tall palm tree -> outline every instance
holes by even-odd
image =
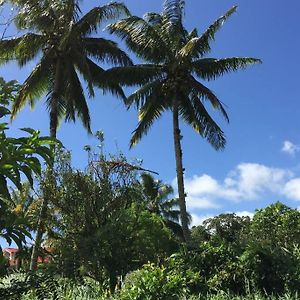
[[[144,197],[146,201],[146,205],[149,211],[156,214],[161,216],[163,220],[167,227],[173,231],[177,235],[182,236],[182,229],[179,223],[180,217],[179,202],[179,198],[170,197],[174,192],[172,185],[165,184],[160,180],[155,180],[153,176],[147,173],[143,173],[141,176],[141,183]],[[188,215],[189,217],[189,223],[192,216]]]
[[[121,68],[114,68],[108,72],[107,76],[113,76],[120,84],[130,86],[138,85],[139,89],[130,96],[126,103],[128,107],[135,105],[139,111],[139,123],[133,134],[131,141],[131,146],[135,145],[148,131],[155,120],[159,118],[164,111],[171,111],[173,116],[173,135],[175,151],[177,179],[182,223],[185,240],[189,239],[188,217],[186,207],[184,184],[184,172],[182,160],[181,140],[182,136],[179,125],[179,119],[183,120],[210,143],[216,150],[224,148],[226,142],[224,134],[220,127],[211,117],[205,107],[206,102],[210,103],[214,109],[218,110],[228,122],[228,116],[221,102],[213,92],[198,80],[213,80],[226,73],[244,68],[248,65],[260,63],[260,60],[253,58],[245,58],[235,57],[222,59],[206,58],[205,55],[211,50],[210,43],[215,38],[215,34],[225,21],[236,11],[236,7],[231,8],[226,14],[215,21],[202,35],[198,36],[197,29],[188,32],[183,25],[183,19],[185,3],[181,0],[165,0],[162,14],[148,13],[142,18],[134,16],[129,17],[109,26],[110,33],[114,33],[124,40],[129,48],[136,54],[139,59],[143,60],[148,63]]]
[[[87,84],[88,96],[94,96],[94,86],[124,98],[122,90],[118,85],[111,81],[109,82],[103,75],[104,70],[95,63],[102,62],[124,66],[132,64],[125,52],[121,51],[115,42],[102,38],[90,36],[97,32],[101,23],[128,15],[129,11],[123,4],[115,2],[99,7],[95,7],[83,16],[77,0],[53,1],[41,0],[11,0],[12,4],[16,5],[18,12],[16,19],[16,26],[20,29],[26,30],[25,34],[19,37],[0,41],[0,58],[2,64],[15,59],[21,67],[33,60],[39,58],[39,62],[24,82],[17,98],[14,104],[12,117],[16,116],[17,112],[27,103],[33,106],[36,100],[47,94],[46,102],[50,117],[50,135],[55,138],[59,121],[62,117],[67,121],[74,121],[77,117],[81,119],[84,126],[90,132],[90,115],[81,81],[81,77]]]
[[[89,96],[94,96],[94,86],[101,88],[104,93],[108,91],[123,98],[125,97],[121,88],[113,81],[109,81],[104,75],[104,70],[96,63],[101,62],[124,66],[131,65],[131,61],[123,51],[119,49],[115,42],[102,38],[90,36],[97,32],[101,23],[124,16],[129,15],[127,8],[121,3],[115,2],[99,7],[95,7],[83,16],[77,0],[54,1],[42,0],[11,0],[12,4],[16,5],[18,9],[18,14],[16,18],[16,24],[18,28],[27,30],[25,34],[20,37],[0,41],[0,58],[2,63],[15,58],[21,67],[31,61],[39,58],[39,62],[23,84],[13,107],[13,118],[27,102],[34,106],[35,100],[46,94],[46,101],[50,117],[50,135],[55,138],[59,121],[64,117],[66,121],[74,121],[78,116],[82,121],[84,126],[90,131],[90,118],[89,111],[81,82],[81,78],[86,82]],[[42,240],[44,224],[50,195],[44,195],[39,220],[37,224],[35,243],[33,249],[30,269],[35,269],[38,250]]]

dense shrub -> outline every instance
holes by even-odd
[[[127,275],[124,285],[119,294],[119,298],[123,300],[160,300],[179,299],[187,295],[188,291],[186,282],[186,278],[180,273],[166,269],[164,266],[159,267],[152,264],[147,264],[141,269],[133,272]]]

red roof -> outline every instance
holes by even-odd
[[[19,249],[15,248],[5,248],[1,251],[11,253],[16,253],[20,250]]]

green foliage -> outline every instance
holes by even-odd
[[[55,265],[60,273],[69,277],[77,277],[86,274],[102,282],[109,280],[110,289],[114,290],[118,276],[123,276],[129,272],[136,269],[149,261],[155,262],[171,254],[177,247],[172,234],[166,226],[159,215],[150,211],[147,207],[142,188],[137,179],[136,167],[128,162],[122,155],[112,156],[108,159],[102,153],[95,161],[91,161],[85,173],[71,168],[68,155],[62,153],[57,156],[57,161],[53,169],[54,175],[50,181],[46,175],[42,184],[43,193],[48,193],[51,197],[50,211],[54,212],[47,216],[47,244],[55,249]]]
[[[7,123],[0,123],[0,237],[4,238],[10,245],[14,241],[20,249],[25,242],[25,237],[31,237],[26,225],[27,221],[25,217],[18,214],[17,210],[11,206],[13,200],[9,191],[9,186],[13,186],[20,191],[23,191],[22,180],[24,176],[32,187],[34,176],[41,176],[42,167],[41,158],[50,166],[53,159],[53,154],[48,146],[58,144],[57,140],[52,138],[41,136],[39,131],[28,128],[21,129],[29,135],[23,137],[15,138],[6,136],[6,131],[8,130]],[[6,107],[15,96],[18,86],[14,80],[7,83],[1,78],[0,83],[0,108],[1,114],[0,118],[10,114],[10,110]],[[2,250],[0,255],[2,257]]]
[[[250,222],[250,218],[247,216],[241,216],[243,217],[238,216],[234,214],[221,214],[215,217],[207,219],[202,223],[208,233],[212,233],[211,236],[212,238],[221,242],[225,242],[232,243],[236,242],[238,243],[242,242],[243,235],[245,235],[249,230]]]
[[[233,292],[240,292],[243,288],[243,282],[241,282],[241,272],[238,265],[238,253],[235,248],[227,245],[216,245],[209,242],[203,242],[198,249],[191,251],[185,251],[172,256],[168,264],[169,268],[175,272],[182,274],[188,279],[188,288],[193,293],[214,292],[220,290],[229,290]]]
[[[251,223],[251,238],[254,242],[258,242],[264,245],[272,248],[277,247],[282,247],[289,248],[293,246],[293,244],[300,244],[300,213],[297,209],[293,209],[285,205],[280,202],[275,203],[263,209],[258,210],[255,214]]]
[[[16,95],[18,92],[20,88],[20,86],[16,80],[12,80],[7,82],[1,77],[0,78],[0,85],[1,89],[0,96],[0,105],[1,103],[0,111],[2,111],[0,114],[0,118],[4,116],[5,107],[2,105],[5,105],[6,106],[11,104],[15,99]],[[9,111],[7,108],[6,112],[9,113]]]
[[[25,294],[29,294],[30,298],[34,298],[38,300],[42,300],[51,298],[53,300],[57,300],[59,299],[57,291],[57,283],[52,274],[38,273],[15,273],[1,279],[0,284],[0,295],[5,299],[10,300],[19,299]]]
[[[278,202],[256,212],[252,221],[247,217],[240,217],[233,214],[223,214],[207,220],[201,226],[193,228],[192,232],[193,250],[175,257],[174,263],[178,270],[188,270],[199,273],[202,280],[195,285],[198,292],[209,291],[226,290],[236,293],[245,293],[249,290],[259,291],[270,294],[282,294],[286,291],[296,292],[300,284],[299,267],[299,236],[300,212]]]
[[[8,184],[12,184],[21,190],[22,188],[21,180],[23,175],[25,176],[31,185],[33,185],[33,175],[40,175],[42,170],[42,165],[39,158],[43,159],[50,165],[53,156],[51,150],[46,146],[57,144],[57,141],[48,137],[41,137],[40,132],[29,128],[24,129],[22,130],[30,134],[28,135],[30,136],[17,138],[7,137],[5,132],[7,129],[5,123],[1,123],[2,127],[0,129],[0,153],[1,157],[0,162],[0,180],[1,222],[1,235],[10,243],[13,241],[17,243],[20,247],[25,237],[30,235],[23,227],[23,229],[19,226],[23,221],[7,211],[7,201],[10,201],[11,197],[8,188]]]
[[[286,290],[294,291],[300,285],[299,262],[299,254],[298,250],[300,241],[300,211],[290,208],[280,202],[278,202],[263,209],[258,210],[255,214],[251,223],[248,239],[248,244],[241,258],[245,274],[249,278],[253,281],[253,285],[262,290],[266,290],[269,293],[282,293]]]
[[[129,300],[145,300],[143,299],[152,300],[160,300],[179,299],[187,294],[187,290],[185,280],[180,273],[170,272],[164,267],[159,267],[152,264],[147,264],[141,269],[133,272],[127,275],[124,285],[119,295],[120,299]]]

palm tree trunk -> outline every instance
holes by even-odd
[[[37,269],[37,261],[39,249],[41,249],[42,238],[44,233],[44,225],[47,212],[50,195],[44,192],[42,204],[36,230],[36,235],[35,242],[33,246],[30,264],[30,270],[33,271]],[[58,115],[57,107],[60,90],[60,86],[62,78],[61,77],[61,62],[58,58],[56,65],[56,69],[54,89],[52,95],[51,103],[50,118],[50,137],[56,138],[57,129],[58,123],[58,118],[57,113]]]
[[[184,179],[183,175],[184,172],[182,159],[181,136],[181,132],[179,127],[178,104],[178,100],[175,98],[173,102],[173,133],[175,153],[176,165],[177,183],[178,187],[179,201],[181,221],[182,229],[185,242],[188,242],[190,237],[190,232],[188,226],[188,217],[185,198],[186,196],[184,188]]]

